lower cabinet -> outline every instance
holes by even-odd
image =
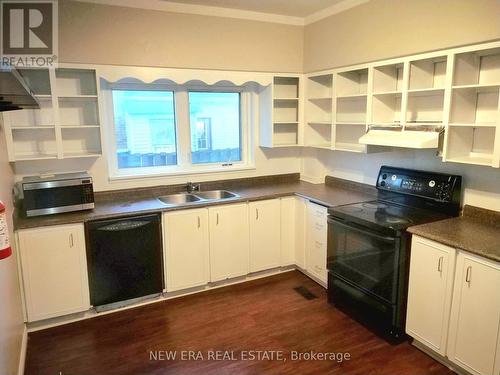
[[[406,332],[411,336],[443,356],[446,354],[446,346],[455,264],[455,249],[418,237],[414,235],[412,243],[409,278],[408,299],[406,325]]]
[[[208,209],[192,209],[163,213],[164,248],[166,281],[166,290],[170,292],[207,284],[210,279],[209,246],[209,240]]]
[[[448,358],[452,361],[472,374],[483,375],[498,375],[500,371],[500,342],[499,338],[500,318],[500,264],[463,252],[459,252],[457,259],[456,273],[450,324],[448,347]]]
[[[209,208],[210,246],[210,280],[213,282],[244,275],[249,274],[249,228],[248,205],[244,203],[219,206]]]
[[[408,334],[440,355],[445,356],[452,362],[469,373],[477,375],[500,375],[500,264],[472,254],[454,249],[413,235],[411,253],[406,330]]]
[[[279,199],[273,199],[254,202],[249,203],[248,207],[249,211],[250,249],[250,272],[255,272],[273,268],[280,266],[281,260],[281,204]]]
[[[84,229],[83,224],[76,224],[21,230],[17,232],[19,246],[22,280],[27,318],[30,322],[87,310],[90,308]]]
[[[327,267],[326,263],[327,255],[327,208],[323,206],[310,202],[307,203],[307,215],[306,234],[307,238],[306,243],[306,271],[318,279],[326,285],[327,281]]]

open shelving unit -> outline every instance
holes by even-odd
[[[10,162],[30,160],[61,159],[79,157],[95,157],[101,155],[101,140],[98,89],[95,70],[89,69],[77,69],[61,67],[57,69],[30,69],[20,70],[20,73],[29,84],[40,103],[40,108],[11,111],[3,113],[3,118],[6,131],[8,153]]]
[[[456,54],[454,60],[449,121],[446,137],[446,143],[444,161],[500,167],[500,47],[468,51]]]
[[[301,119],[302,113],[302,81],[300,75],[291,76],[274,76],[272,80],[272,84],[265,88],[260,94],[260,119],[261,123],[260,142],[260,146],[269,148],[302,146],[302,123]]]
[[[305,111],[307,115],[304,127],[304,142],[306,146],[320,148],[331,148],[333,117],[333,73],[327,73],[325,74],[309,76],[306,79],[306,96]]]

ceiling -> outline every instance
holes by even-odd
[[[250,11],[296,17],[306,17],[312,14],[342,2],[345,0],[165,0],[170,2],[194,5],[200,5],[218,7],[229,9],[233,9]]]

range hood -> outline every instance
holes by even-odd
[[[18,71],[11,67],[2,66],[0,69],[0,112],[13,110],[33,108],[39,108],[39,102],[34,96],[29,87]]]
[[[439,132],[435,131],[398,130],[400,131],[388,130],[380,130],[374,129],[369,131],[359,139],[359,143],[368,145],[387,146],[404,148],[427,149],[438,148],[439,142]]]

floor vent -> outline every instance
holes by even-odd
[[[311,299],[319,298],[317,296],[310,291],[305,287],[303,286],[299,286],[301,287],[296,287],[293,289],[303,297],[308,300],[313,300]]]

